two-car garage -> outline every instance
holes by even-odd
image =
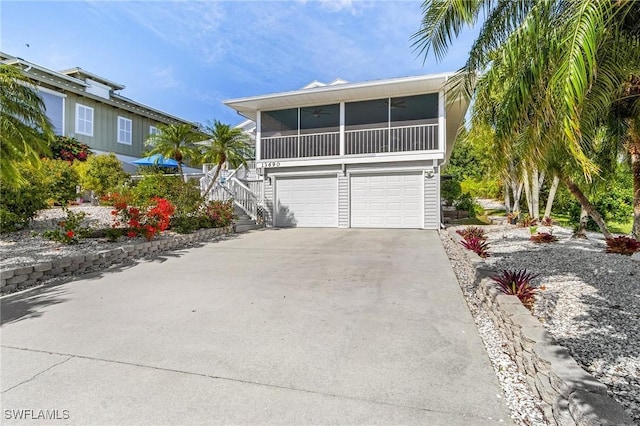
[[[314,176],[282,177],[275,178],[274,209],[275,226],[282,227],[292,226],[299,227],[338,227],[339,225],[357,228],[416,228],[420,229],[425,227],[425,190],[423,173],[418,171],[398,173],[355,173],[344,176],[337,174]],[[349,220],[340,223],[341,216]],[[345,183],[340,186],[340,179]]]

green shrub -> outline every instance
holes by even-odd
[[[482,213],[482,209],[480,205],[476,203],[473,197],[468,193],[463,193],[458,199],[454,201],[454,205],[457,210],[466,211],[468,212],[470,217],[473,217],[477,215]]]
[[[502,187],[498,180],[484,177],[479,179],[473,178],[465,178],[460,184],[462,193],[468,193],[472,196],[482,198],[498,199],[502,197]]]
[[[444,200],[447,205],[451,205],[461,196],[462,192],[460,184],[457,180],[453,179],[441,180],[441,196]]]
[[[79,175],[69,162],[62,160],[43,159],[41,168],[39,171],[41,175],[40,179],[40,184],[45,188],[47,195],[48,203],[65,206],[68,202],[77,198],[77,188],[80,183]]]
[[[90,156],[86,162],[82,163],[75,162],[74,165],[78,171],[80,178],[80,183],[84,190],[94,191],[97,196],[102,196],[114,192],[121,191],[123,186],[129,181],[130,177],[123,169],[121,163],[113,153]]]
[[[44,186],[40,184],[41,178],[41,173],[25,162],[19,166],[26,180],[25,184],[19,187],[8,185],[4,182],[0,181],[0,232],[11,232],[24,228],[36,215],[38,211],[48,207],[47,200],[47,192]]]

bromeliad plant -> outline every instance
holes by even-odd
[[[484,240],[475,236],[471,236],[460,242],[466,249],[474,252],[483,259],[489,256],[488,249],[489,251],[489,244]]]
[[[472,237],[482,240],[486,240],[488,238],[487,237],[484,230],[478,227],[474,227],[470,226],[464,229],[455,231],[460,235],[461,235],[463,239],[467,240]]]
[[[535,293],[537,289],[531,285],[531,281],[537,277],[537,274],[532,274],[524,270],[503,270],[501,275],[491,277],[492,280],[497,283],[501,291],[505,294],[517,296],[524,306],[530,309],[533,305]]]
[[[51,240],[60,242],[64,244],[77,244],[81,238],[87,237],[89,229],[82,225],[86,216],[86,212],[74,212],[65,207],[63,211],[67,217],[58,223],[56,229],[48,230],[43,233],[43,237]]]
[[[531,235],[530,240],[535,243],[550,243],[558,241],[558,238],[551,233],[539,232],[537,234],[533,235]]]
[[[640,250],[640,242],[630,237],[623,236],[619,236],[619,237],[607,239],[606,242],[607,246],[606,251],[608,253],[614,253],[626,255],[631,255],[636,252]]]

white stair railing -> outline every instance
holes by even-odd
[[[264,219],[262,197],[247,186],[238,178],[242,176],[246,177],[251,175],[252,171],[247,170],[243,165],[233,170],[221,170],[217,181],[207,197],[208,201],[217,200],[224,201],[233,200],[234,204],[247,214],[250,218],[258,223],[263,223]],[[200,181],[202,191],[206,190],[216,170],[216,166],[206,168],[203,166],[204,177]]]

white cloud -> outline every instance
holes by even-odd
[[[182,83],[175,78],[173,67],[167,66],[163,68],[156,67],[152,68],[151,73],[153,77],[153,81],[157,87],[164,89],[174,89],[182,87]]]

